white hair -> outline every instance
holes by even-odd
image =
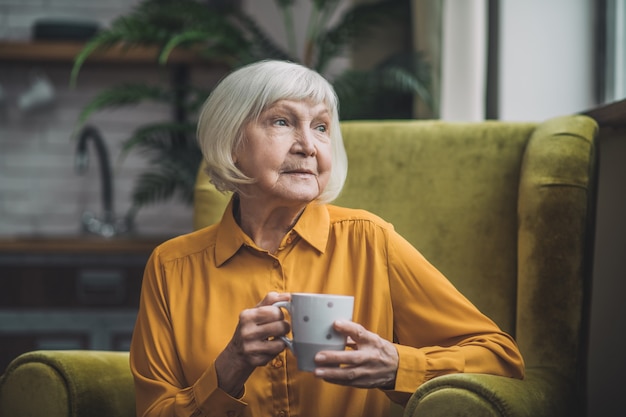
[[[217,85],[204,104],[198,121],[197,136],[206,164],[206,171],[217,190],[238,192],[238,185],[255,182],[237,168],[233,160],[233,153],[243,139],[243,133],[247,124],[258,117],[266,109],[280,100],[308,100],[315,104],[325,103],[331,116],[330,136],[331,140],[332,169],[329,182],[318,198],[319,202],[330,202],[338,196],[342,189],[347,175],[347,158],[340,129],[338,111],[338,101],[334,89],[326,79],[316,72],[302,65],[286,61],[266,60],[245,66],[229,74]]]

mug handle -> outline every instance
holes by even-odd
[[[279,308],[285,308],[287,311],[291,313],[291,302],[289,301],[280,301],[273,304],[273,306],[275,306]],[[288,338],[284,336],[280,336],[280,338],[291,351],[292,353],[294,352],[293,341],[293,340]]]

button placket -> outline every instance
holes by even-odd
[[[284,351],[280,353],[270,362],[268,371],[271,379],[272,389],[272,404],[274,412],[274,415],[278,415],[282,412],[285,417],[289,414],[284,411],[289,409],[288,389],[287,382],[287,372],[285,364],[285,360],[286,353]]]

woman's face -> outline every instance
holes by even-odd
[[[243,173],[257,182],[242,186],[242,198],[250,197],[262,201],[290,205],[294,203],[307,203],[318,197],[328,183],[332,166],[330,128],[339,128],[331,125],[331,116],[325,104],[312,104],[307,101],[280,100],[262,112],[258,120],[253,120],[245,127],[243,141],[233,155],[236,164]]]

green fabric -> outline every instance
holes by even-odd
[[[37,351],[24,354],[10,363],[0,382],[0,416],[26,417],[135,417],[134,388],[128,361],[128,352],[80,351]]]
[[[578,397],[584,397],[584,360],[591,263],[592,253],[593,229],[588,227],[593,220],[592,199],[595,195],[595,147],[594,140],[598,127],[584,116],[554,119],[541,125],[534,133],[528,145],[522,169],[519,197],[519,237],[517,338],[528,367],[549,365],[568,378],[579,382]]]
[[[396,229],[415,246],[473,302],[507,331],[514,334],[516,306],[510,301],[515,299],[516,287],[517,231],[517,187],[524,148],[535,126],[527,124],[492,122],[476,123],[449,123],[437,121],[347,122],[341,126],[349,158],[349,175],[344,191],[335,202],[340,205],[364,208],[377,214],[393,224]]]
[[[70,415],[70,406],[67,389],[64,379],[54,368],[40,362],[24,363],[17,372],[11,372],[4,379],[4,385],[0,391],[0,416],[38,416],[44,409],[49,417],[62,417]],[[21,401],[12,401],[17,397]]]
[[[480,374],[452,374],[433,379],[420,387],[410,400],[405,409],[405,417],[552,417],[577,415],[576,403],[572,400],[571,382],[550,370],[534,368],[528,371],[525,380],[520,380]]]
[[[218,222],[221,218],[224,210],[232,194],[219,192],[210,182],[208,177],[204,171],[204,162],[197,174],[196,182],[194,190],[194,202],[193,221],[194,229],[198,229]]]

